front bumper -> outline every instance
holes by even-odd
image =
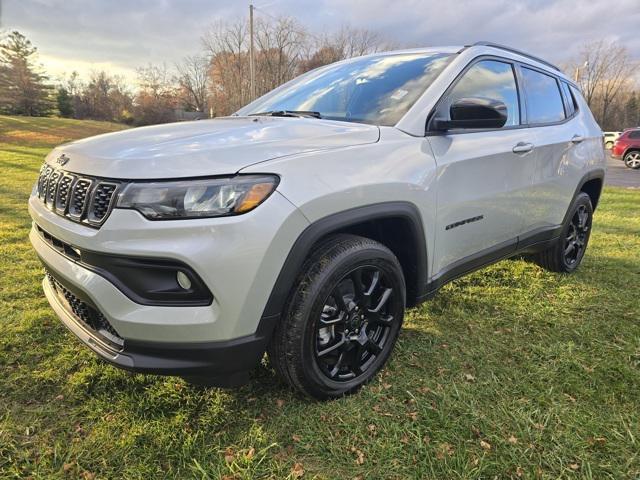
[[[84,323],[74,314],[65,298],[55,287],[50,274],[43,281],[44,293],[52,308],[65,326],[88,347],[102,359],[117,367],[134,372],[188,377],[193,376],[206,376],[211,384],[222,386],[232,385],[243,382],[251,369],[260,361],[269,340],[268,334],[272,325],[264,324],[262,330],[253,335],[228,341],[189,343],[144,342],[127,340],[120,346],[108,341]],[[56,278],[55,283],[60,281]]]
[[[76,224],[52,212],[34,197],[30,199],[29,210],[35,223],[29,235],[34,248],[48,271],[64,287],[76,293],[101,314],[122,340],[122,347],[106,341],[68,308],[49,280],[45,279],[44,288],[48,300],[64,324],[86,345],[102,358],[119,367],[139,372],[187,376],[194,375],[221,376],[230,380],[239,372],[243,374],[258,363],[269,340],[273,325],[279,315],[263,316],[264,309],[288,252],[308,221],[291,203],[279,194],[273,194],[258,210],[236,217],[180,221],[147,221],[135,211],[115,210],[99,230]],[[212,293],[211,304],[190,306],[148,305],[138,303],[101,274],[64,255],[43,237],[42,231],[78,249],[129,257],[173,259],[194,270]]]

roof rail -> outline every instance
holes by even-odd
[[[491,42],[484,41],[480,41],[469,46],[485,46],[500,49],[516,54],[529,58],[545,65],[559,72],[561,72],[560,68],[553,64],[533,55],[527,53],[510,47],[495,43]]]

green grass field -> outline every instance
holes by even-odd
[[[297,396],[276,380],[266,361],[250,384],[237,390],[198,389],[178,379],[127,374],[99,361],[58,322],[41,293],[42,269],[27,240],[30,222],[25,205],[45,153],[53,146],[67,140],[121,128],[108,123],[0,117],[0,253],[0,478],[312,478],[585,478],[640,479],[640,191],[606,188],[596,214],[590,247],[580,270],[572,277],[549,273],[523,260],[503,262],[448,285],[430,302],[410,311],[390,365],[357,396],[320,404]]]

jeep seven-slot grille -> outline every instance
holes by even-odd
[[[119,186],[117,182],[108,181],[98,178],[72,174],[45,164],[41,169],[37,184],[37,190],[39,199],[57,213],[77,222],[87,224],[94,227],[99,227],[106,219],[110,212]]]
[[[101,312],[100,312],[92,305],[79,298],[58,281],[48,270],[44,270],[48,281],[58,296],[62,297],[66,301],[64,306],[83,326],[99,336],[98,337],[105,341],[113,347],[120,350],[124,343],[123,339],[111,325]]]

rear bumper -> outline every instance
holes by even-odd
[[[229,386],[241,383],[248,378],[248,374],[260,361],[267,346],[271,322],[262,322],[264,329],[248,336],[231,340],[196,343],[145,342],[125,339],[121,348],[106,341],[85,325],[76,317],[47,277],[43,282],[44,293],[51,306],[64,325],[84,344],[101,358],[114,366],[134,372],[166,375],[207,377],[207,381],[212,385]]]

